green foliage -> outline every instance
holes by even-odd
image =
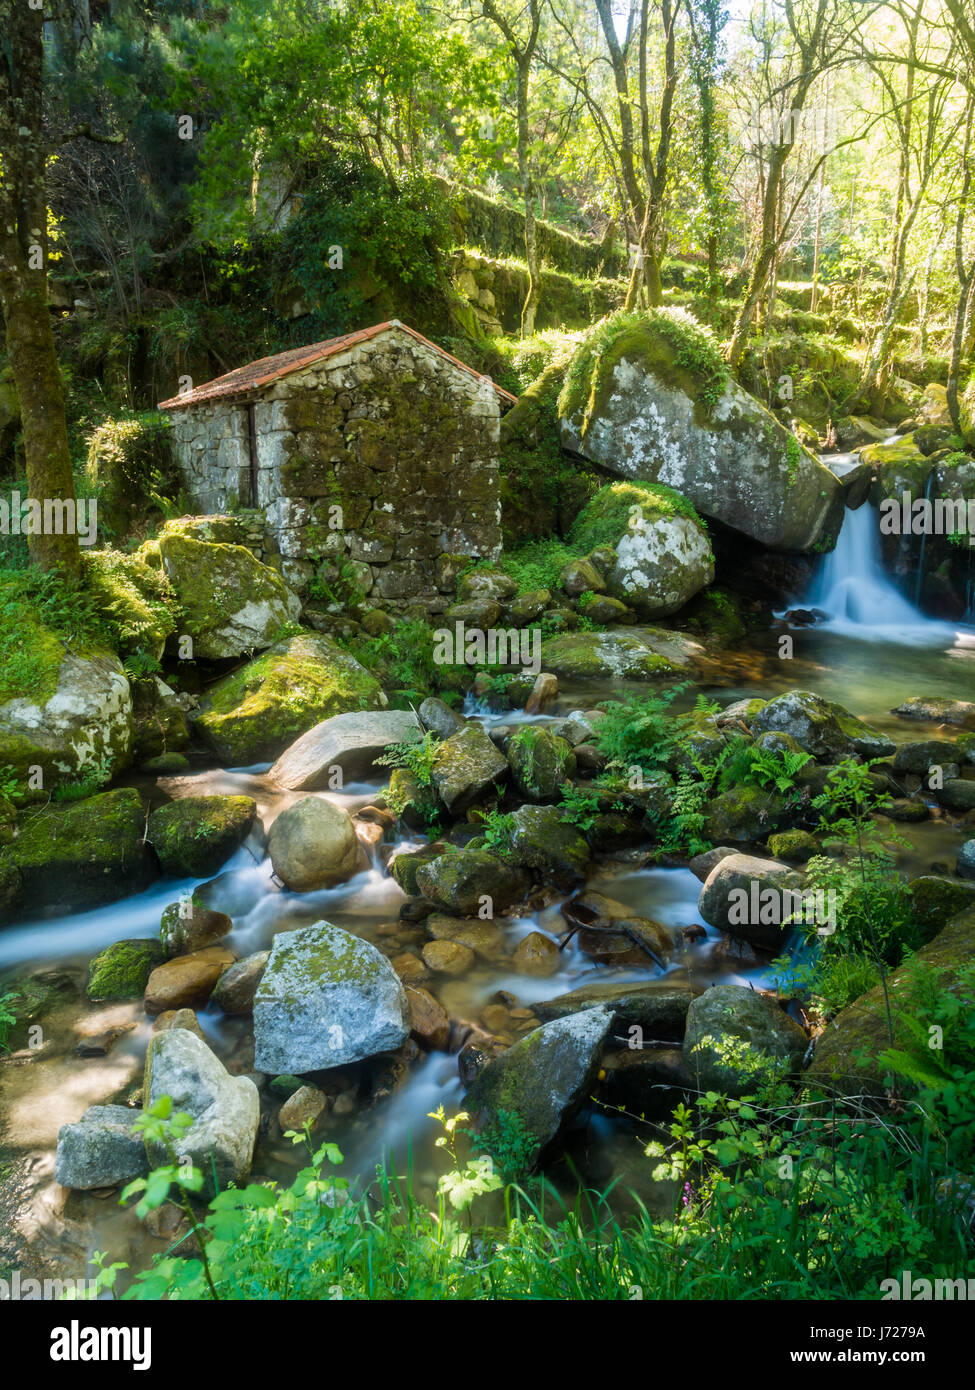
[[[705,702],[700,698],[694,712],[671,714],[671,707],[674,701],[690,688],[690,682],[683,682],[658,695],[629,695],[620,700],[604,704],[605,716],[596,726],[594,742],[612,767],[623,769],[638,765],[644,773],[667,766],[683,736],[693,723],[695,715],[705,711]]]
[[[97,491],[101,523],[111,536],[119,536],[146,522],[153,511],[165,519],[176,513],[173,504],[179,488],[171,445],[172,422],[162,412],[146,411],[104,420],[88,437],[87,472],[90,485]]]
[[[601,809],[601,797],[597,792],[579,787],[570,782],[565,782],[560,789],[561,797],[558,807],[562,819],[584,832],[592,828]]]
[[[433,631],[423,619],[405,619],[397,624],[394,632],[366,638],[340,639],[353,656],[379,679],[395,707],[408,708],[419,703],[430,694],[436,693],[448,703],[456,701],[458,691],[470,684],[471,669],[464,665],[440,665],[435,662]]]
[[[490,1124],[476,1133],[468,1131],[473,1141],[487,1154],[502,1182],[507,1185],[515,1181],[519,1174],[531,1171],[538,1156],[539,1147],[537,1138],[529,1132],[521,1115],[502,1108],[497,1111]]]
[[[569,533],[569,540],[579,554],[585,555],[601,547],[615,548],[628,533],[656,520],[682,516],[692,521],[706,533],[706,525],[685,497],[666,485],[627,481],[606,484],[587,504],[575,520]]]
[[[526,542],[501,558],[500,567],[518,584],[519,592],[527,592],[540,589],[547,589],[560,592],[560,576],[566,565],[577,558],[577,551],[555,537]]]
[[[515,825],[513,817],[510,813],[503,813],[496,808],[478,812],[478,818],[481,828],[481,834],[487,847],[497,853],[504,854],[512,850],[512,836]]]
[[[433,782],[433,765],[439,743],[432,731],[427,731],[422,737],[418,737],[412,742],[391,745],[383,755],[375,759],[377,765],[393,768],[403,768],[409,771],[421,786],[431,786]]]
[[[9,1051],[8,1040],[10,1030],[17,1021],[17,1017],[14,1006],[19,996],[18,991],[4,990],[0,994],[0,1052]]]
[[[739,786],[753,786],[761,788],[772,788],[786,796],[795,794],[797,789],[796,776],[811,760],[811,756],[803,751],[780,751],[755,745],[742,737],[729,740],[730,753],[722,768],[718,786],[723,791]]]

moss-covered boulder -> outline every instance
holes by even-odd
[[[805,863],[813,856],[821,853],[819,842],[809,831],[795,829],[769,835],[767,842],[767,848],[774,858],[796,863]]]
[[[790,827],[796,818],[796,810],[779,794],[755,786],[742,785],[730,788],[710,800],[705,807],[706,822],[705,833],[715,844],[742,843],[763,841],[771,834]]]
[[[677,611],[714,578],[714,559],[706,530],[691,506],[669,488],[631,482],[608,484],[591,499],[577,517],[569,537],[571,543],[586,553],[603,546],[612,547],[616,559],[607,573],[607,587],[611,596],[632,606],[644,617],[665,616]]]
[[[566,890],[574,889],[584,882],[591,854],[585,837],[577,827],[567,822],[557,807],[524,805],[511,814],[510,849],[508,856],[513,862],[533,871],[542,878]]]
[[[975,909],[975,885],[946,878],[933,874],[927,874],[911,880],[908,885],[915,918],[923,930],[926,939],[932,938],[945,928],[951,920],[963,913]]]
[[[176,596],[164,573],[149,564],[139,555],[107,549],[86,551],[82,556],[85,587],[113,632],[115,650],[124,655],[139,652],[158,658],[162,656],[167,638],[176,631],[181,616]]]
[[[227,660],[270,647],[283,627],[296,621],[301,611],[300,601],[277,573],[261,563],[243,546],[202,541],[185,532],[177,521],[166,525],[146,558],[157,555],[181,606],[185,633],[193,639],[193,656],[207,660]]]
[[[420,896],[420,891],[417,881],[417,875],[421,867],[440,857],[445,852],[443,843],[436,845],[429,845],[415,851],[401,851],[389,863],[389,874],[403,891],[410,897]]]
[[[507,1175],[512,1178],[527,1176],[543,1162],[551,1148],[591,1094],[599,1066],[601,1052],[612,1024],[612,1011],[601,1008],[591,1008],[543,1024],[483,1068],[466,1093],[464,1104],[479,1132],[504,1134],[506,1124],[519,1120],[527,1141],[521,1153],[509,1157],[518,1167]]]
[[[416,877],[417,884],[423,896],[445,910],[462,916],[478,914],[488,902],[492,913],[513,905],[523,897],[529,886],[529,878],[524,870],[482,850],[463,849],[455,852],[443,854],[419,868]]]
[[[192,717],[194,726],[226,766],[242,766],[273,760],[300,736],[320,722],[351,711],[379,709],[385,702],[379,681],[336,642],[320,634],[303,633],[273,645],[267,652],[211,686]]]
[[[144,1002],[146,1012],[155,1015],[172,1010],[200,1008],[207,1004],[219,979],[234,963],[236,958],[233,952],[220,944],[214,944],[184,955],[177,956],[155,967],[147,980]]]
[[[410,1032],[410,1009],[403,987],[386,957],[369,943],[324,921],[303,929],[277,933],[254,1002],[255,1066],[269,1074],[290,1073],[298,1076],[360,1060],[402,1046]]]
[[[144,841],[146,809],[137,790],[121,788],[77,802],[22,814],[19,833],[14,843],[0,849],[0,865],[7,864],[17,871],[21,887],[12,907],[31,914],[53,911],[77,911],[115,901],[142,890],[158,873],[153,854]]]
[[[506,754],[516,787],[522,795],[536,802],[554,801],[559,796],[561,786],[575,775],[576,761],[571,745],[565,740],[544,727],[524,725],[508,739]]]
[[[182,798],[157,809],[149,816],[147,836],[158,857],[164,873],[177,877],[209,877],[215,874],[242,843],[253,825],[257,807],[251,797],[213,795]]]
[[[728,932],[764,949],[778,950],[791,928],[789,921],[798,905],[795,895],[804,885],[803,877],[783,863],[744,854],[731,854],[723,857],[714,864],[700,892],[698,910],[705,921],[720,930]]]
[[[778,696],[758,711],[749,725],[755,735],[770,731],[784,732],[794,738],[801,748],[819,761],[832,762],[849,751],[850,740],[841,727],[835,708],[830,702],[811,692],[795,689]]]
[[[835,534],[843,505],[840,481],[754,398],[736,383],[725,365],[717,341],[691,315],[680,309],[658,309],[645,313],[616,314],[601,322],[584,338],[569,367],[559,403],[562,442],[566,448],[625,477],[673,487],[701,513],[777,550],[812,550],[826,534]]]
[[[508,778],[508,763],[479,724],[472,722],[438,745],[432,764],[432,780],[439,796],[447,810],[457,814],[467,809],[496,783]]]
[[[13,599],[0,605],[0,768],[10,768],[17,783],[17,800],[47,800],[59,787],[84,780],[98,787],[129,763],[133,736],[133,709],[129,682],[116,655],[96,643],[76,640],[68,642],[47,626],[27,599]],[[40,767],[41,779],[31,771]]]
[[[542,642],[541,661],[543,669],[554,674],[561,680],[576,680],[614,678],[641,681],[664,680],[695,671],[697,662],[705,656],[701,645],[685,634],[653,627],[633,627],[625,630],[613,629],[602,632],[573,632],[547,638]]]
[[[684,1062],[700,1091],[714,1090],[729,1096],[740,1096],[754,1092],[763,1079],[796,1073],[799,1069],[808,1046],[806,1034],[778,1005],[774,999],[743,986],[725,984],[714,986],[692,1001],[688,1010],[684,1043]]]
[[[812,1062],[804,1076],[809,1085],[829,1095],[882,1098],[888,1093],[888,1069],[880,1057],[890,1047],[912,1050],[917,1022],[925,1016],[925,999],[930,998],[926,984],[919,981],[914,964],[907,962],[887,977],[887,989],[893,1033],[893,1044],[888,1027],[887,1001],[879,984],[841,1011],[817,1037]],[[941,988],[957,996],[966,988],[959,972],[975,958],[975,912],[970,911],[954,919],[935,938],[917,952],[913,960],[932,970]]]
[[[116,942],[106,948],[90,961],[87,972],[86,993],[90,1001],[103,1001],[137,999],[143,996],[150,973],[164,960],[164,950],[159,941],[151,939],[135,939]]]

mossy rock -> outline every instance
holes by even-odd
[[[178,602],[166,576],[138,555],[111,550],[94,550],[82,554],[86,587],[113,632],[116,650],[124,655],[137,652],[147,653],[157,659],[162,656],[167,638],[176,631],[181,616]]]
[[[774,549],[812,551],[826,534],[835,534],[844,505],[840,481],[770,413],[731,378],[716,339],[691,315],[682,309],[663,308],[644,313],[619,313],[601,322],[584,338],[569,367],[559,402],[562,447],[631,480],[665,484],[685,496],[698,512]]]
[[[181,606],[186,634],[192,638],[195,658],[215,661],[237,658],[271,646],[282,629],[299,619],[301,603],[277,573],[263,564],[244,546],[203,542],[183,534],[169,523],[155,543],[165,572]]]
[[[565,680],[614,678],[641,681],[665,680],[693,670],[696,660],[705,656],[701,645],[683,634],[659,628],[635,627],[624,630],[610,629],[604,632],[574,632],[547,638],[542,642],[541,668]]]
[[[521,794],[536,802],[554,801],[558,797],[562,784],[575,776],[576,762],[570,743],[543,727],[522,726],[509,740],[506,747],[506,753],[514,781]]]
[[[714,578],[714,559],[706,529],[691,505],[674,490],[658,485],[625,481],[606,485],[586,504],[573,525],[569,541],[585,553],[604,546],[612,547],[616,558],[605,579],[611,596],[632,606],[646,617],[665,616],[678,610]]]
[[[158,809],[149,816],[147,838],[155,850],[164,873],[174,877],[207,878],[217,873],[246,837],[255,820],[256,804],[251,797],[213,795],[182,798]]]
[[[106,948],[90,961],[87,974],[86,995],[92,1002],[134,999],[142,998],[150,973],[166,958],[161,942],[151,939],[119,940]]]
[[[804,863],[814,856],[822,852],[819,843],[811,833],[800,829],[795,829],[770,835],[767,842],[767,848],[774,858],[797,863]]]
[[[156,875],[155,859],[144,842],[145,806],[136,790],[122,787],[66,806],[52,806],[22,815],[18,838],[0,851],[0,864],[7,863],[17,871],[22,885],[18,905],[34,914],[54,909],[77,911],[113,902],[142,890]]]
[[[975,884],[967,884],[931,874],[918,877],[907,885],[912,900],[914,916],[921,927],[926,939],[934,938],[954,917],[975,908]]]
[[[443,846],[425,846],[419,850],[399,853],[389,864],[389,874],[403,891],[410,897],[420,896],[420,890],[417,881],[417,874],[420,869],[445,853]]]
[[[245,766],[274,759],[292,742],[316,724],[337,714],[382,708],[385,700],[379,681],[345,650],[322,634],[304,633],[273,645],[267,652],[211,686],[192,717],[193,726],[227,766]]]
[[[914,1045],[912,1028],[925,1013],[926,988],[917,986],[912,962],[907,962],[887,977],[887,995],[879,984],[841,1011],[817,1038],[812,1062],[804,1076],[809,1087],[830,1096],[849,1097],[859,1104],[864,1096],[881,1103],[888,1094],[889,1069],[880,1057],[890,1046],[910,1051]],[[969,911],[956,918],[916,953],[912,960],[932,969],[942,989],[958,997],[965,988],[960,972],[975,958],[975,911]],[[894,1039],[892,1044],[888,1028],[887,1001],[889,1000]],[[900,1089],[910,1089],[908,1083],[900,1081]]]
[[[706,835],[716,844],[759,842],[766,839],[769,834],[788,827],[795,815],[783,797],[753,786],[738,786],[725,791],[706,804]]]

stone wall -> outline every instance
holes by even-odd
[[[435,612],[452,586],[442,555],[496,558],[501,546],[498,453],[501,407],[492,383],[455,366],[432,347],[395,328],[269,385],[256,399],[257,495],[252,499],[247,406],[213,401],[173,411],[176,453],[186,491],[202,512],[218,512],[254,505],[265,517],[265,559],[278,564],[291,586],[304,593],[318,568],[328,580],[344,565],[342,581],[379,606],[398,608],[420,599]]]

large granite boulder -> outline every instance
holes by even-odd
[[[416,876],[417,886],[424,897],[445,910],[461,916],[477,914],[486,900],[490,900],[492,913],[501,911],[522,899],[529,886],[529,878],[524,869],[511,864],[486,851],[474,849],[462,849],[443,854],[419,867]]]
[[[274,644],[269,650],[208,688],[192,718],[194,727],[226,766],[245,766],[275,759],[312,726],[348,712],[381,708],[386,702],[379,682],[350,654],[327,637],[313,633],[303,633]]]
[[[432,776],[434,785],[447,810],[457,814],[465,810],[496,782],[508,777],[508,763],[479,724],[471,722],[440,744],[433,759]]]
[[[563,447],[628,479],[667,484],[687,499],[697,511],[775,550],[809,551],[839,530],[843,505],[840,481],[766,409],[734,381],[711,334],[683,309],[655,309],[644,315],[617,314],[597,325],[582,341],[568,369],[558,408]]]
[[[243,1182],[249,1174],[260,1120],[259,1090],[249,1076],[231,1076],[205,1042],[185,1028],[171,1028],[152,1035],[148,1049],[146,1097],[149,1107],[165,1096],[171,1097],[173,1113],[189,1113],[194,1122],[179,1139],[179,1157],[189,1159],[203,1174],[208,1192]],[[163,1146],[151,1143],[145,1147],[153,1166],[171,1161]]]
[[[372,772],[375,762],[390,746],[418,741],[421,731],[416,717],[411,711],[384,710],[341,713],[318,723],[289,746],[273,764],[269,775],[277,784],[292,790],[324,790],[335,786],[335,769],[341,772],[342,782],[366,777]]]
[[[700,892],[698,910],[705,921],[723,932],[728,932],[764,949],[777,950],[783,945],[785,935],[792,930],[790,919],[801,903],[797,896],[802,890],[804,878],[788,865],[779,861],[736,853],[724,857],[714,865]]]
[[[561,680],[620,679],[643,681],[661,680],[694,672],[697,662],[706,655],[700,643],[683,633],[654,627],[631,627],[594,632],[573,632],[547,637],[542,641],[541,664],[545,671],[553,673]]]
[[[410,1012],[405,990],[387,958],[368,942],[324,921],[312,926],[276,935],[254,1002],[255,1067],[267,1073],[300,1075],[353,1062],[401,1047],[410,1033]]]

